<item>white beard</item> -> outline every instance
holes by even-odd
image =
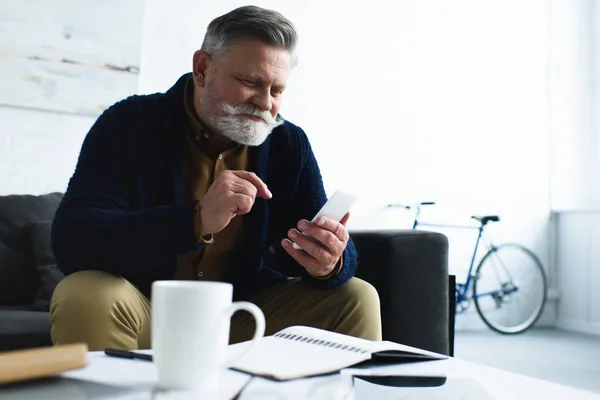
[[[231,105],[225,102],[219,102],[213,94],[209,93],[209,99],[202,99],[201,104],[211,125],[221,134],[233,141],[243,145],[253,146],[257,146],[263,143],[267,138],[274,128],[284,123],[283,117],[278,116],[274,119],[268,111],[262,111],[252,104]],[[262,118],[262,121],[255,121],[247,116],[250,115]]]
[[[269,112],[261,111],[252,105],[243,105],[233,106],[223,102],[221,106],[224,116],[216,118],[214,122],[215,128],[221,132],[224,136],[242,145],[257,146],[263,143],[272,131],[275,128],[283,123],[283,118],[279,117],[274,119]],[[256,121],[246,116],[251,115],[259,117],[264,121]]]

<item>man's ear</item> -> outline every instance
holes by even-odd
[[[202,50],[198,50],[194,53],[193,60],[193,67],[192,71],[194,80],[196,86],[203,87],[205,86],[206,78],[211,62],[211,56],[206,52]]]

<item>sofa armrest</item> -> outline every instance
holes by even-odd
[[[350,233],[358,252],[358,264],[356,276],[372,284],[377,290],[380,297],[384,340],[388,340],[444,354],[449,354],[449,289],[448,266],[448,240],[443,234],[417,230],[390,230],[386,231],[351,231]]]

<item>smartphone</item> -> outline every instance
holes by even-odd
[[[340,190],[336,190],[329,200],[326,202],[313,218],[311,222],[315,222],[319,217],[324,216],[331,218],[339,222],[347,213],[358,198],[354,195]],[[301,247],[294,243],[293,246],[296,249],[301,249]],[[310,240],[317,240],[310,236],[305,234]]]

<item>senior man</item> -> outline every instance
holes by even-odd
[[[307,325],[373,340],[381,340],[380,308],[378,294],[370,284],[353,277],[358,259],[346,227],[348,214],[340,222],[327,218],[309,222],[327,199],[320,172],[306,134],[279,114],[289,75],[295,63],[296,30],[290,21],[275,11],[249,6],[236,9],[211,21],[201,48],[193,54],[192,72],[184,75],[165,93],[129,97],[108,108],[97,120],[84,140],[78,163],[53,222],[52,245],[59,268],[68,276],[57,286],[51,302],[52,338],[55,344],[86,342],[92,351],[107,348],[136,349],[150,347],[151,283],[156,280],[201,280],[231,282],[234,287],[234,297],[254,302],[265,312],[267,335],[291,325]],[[232,319],[231,343],[251,339],[254,323],[248,315],[236,314]],[[308,240],[302,233],[315,237],[316,241]],[[292,247],[294,241],[302,250]]]

